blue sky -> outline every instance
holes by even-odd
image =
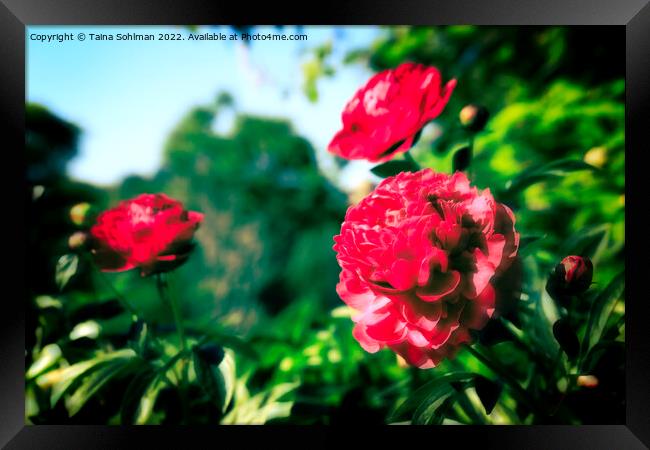
[[[301,66],[308,56],[308,50],[328,40],[333,42],[333,61],[337,63],[348,50],[369,45],[380,31],[373,27],[305,27],[302,32],[308,35],[308,41],[255,41],[248,47],[239,42],[203,41],[91,41],[41,42],[30,39],[30,34],[73,33],[155,33],[190,33],[181,27],[168,27],[32,26],[27,28],[27,100],[43,104],[57,114],[79,125],[83,131],[79,156],[69,164],[69,173],[73,178],[101,185],[112,184],[129,174],[152,175],[160,165],[163,144],[170,130],[191,107],[210,102],[219,91],[226,90],[233,95],[239,111],[264,116],[285,117],[291,121],[298,133],[308,138],[316,148],[322,161],[327,161],[325,147],[340,125],[340,113],[346,102],[367,79],[371,72],[359,65],[345,66],[333,77],[319,81],[319,101],[311,104],[301,92],[303,78]],[[232,32],[229,28],[200,28],[199,32]],[[368,168],[362,164],[355,164],[350,170],[363,172]],[[276,29],[261,27],[254,31],[279,33]],[[296,32],[295,28],[287,27],[285,32]]]

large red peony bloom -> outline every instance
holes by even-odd
[[[386,70],[375,75],[361,88],[347,104],[342,114],[343,128],[335,135],[328,148],[330,152],[346,159],[366,159],[372,162],[382,162],[390,159],[397,154],[405,152],[412,146],[415,137],[425,124],[439,115],[446,105],[456,84],[456,80],[452,80],[441,86],[441,74],[436,68],[412,63],[405,63],[394,69]]]
[[[143,194],[133,199],[121,202],[117,207],[103,212],[98,216],[96,224],[90,230],[92,243],[91,250],[100,269],[107,272],[122,271],[139,268],[143,276],[173,269],[186,261],[193,247],[192,239],[203,218],[201,213],[185,210],[181,203],[162,194]]]
[[[387,345],[411,364],[423,368],[435,367],[443,358],[454,356],[460,344],[471,341],[469,329],[481,329],[492,315],[495,307],[495,291],[490,280],[509,266],[518,251],[519,235],[514,229],[515,218],[510,208],[496,202],[488,189],[481,191],[471,186],[466,176],[460,172],[450,176],[425,169],[415,173],[405,172],[386,179],[357,205],[349,208],[340,234],[334,238],[338,262],[342,269],[337,291],[344,302],[357,311],[353,335],[367,352],[375,352]]]

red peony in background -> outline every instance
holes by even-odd
[[[384,180],[371,194],[349,209],[339,235],[334,238],[338,261],[342,269],[337,291],[345,302],[360,313],[352,319],[356,322],[353,333],[364,349],[373,353],[387,345],[411,364],[423,368],[433,367],[446,357],[453,357],[460,344],[470,341],[469,329],[481,329],[493,314],[495,306],[495,291],[490,281],[508,267],[517,252],[520,235],[514,230],[515,217],[507,206],[497,203],[488,189],[481,191],[471,186],[466,176],[460,172],[449,175],[425,169],[415,173],[404,172]]]
[[[451,80],[442,86],[440,72],[434,67],[428,67],[421,64],[405,63],[394,69],[382,71],[371,78],[366,85],[359,89],[346,106],[342,114],[343,127],[334,137],[329,145],[329,151],[345,159],[366,159],[372,162],[382,162],[390,159],[397,154],[406,152],[412,146],[417,135],[424,125],[438,116],[444,109],[456,85],[456,80]]]
[[[186,261],[192,248],[192,239],[203,218],[203,214],[185,210],[181,203],[163,194],[142,194],[133,199],[121,202],[118,206],[100,214],[95,225],[91,228],[92,250],[96,262],[102,270],[114,272],[140,268],[142,276],[170,270]]]

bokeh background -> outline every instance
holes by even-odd
[[[428,374],[403,368],[389,349],[370,356],[352,339],[349,313],[334,291],[339,272],[332,246],[347,207],[362,198],[379,179],[370,173],[371,163],[340,161],[325,150],[340,125],[340,114],[347,100],[374,73],[409,60],[437,66],[445,79],[456,78],[459,83],[444,113],[426,128],[412,154],[421,165],[450,173],[454,150],[468,142],[457,115],[468,102],[484,105],[491,113],[487,128],[474,139],[473,182],[514,208],[519,232],[530,242],[522,252],[524,283],[522,301],[542,305],[534,309],[551,323],[558,316],[543,292],[547,272],[566,254],[589,253],[595,265],[594,284],[603,288],[624,268],[625,215],[624,138],[624,33],[603,27],[287,27],[243,29],[224,27],[28,27],[27,43],[26,139],[29,222],[27,368],[48,344],[57,343],[66,362],[73,363],[98,346],[120,347],[130,335],[130,314],[111,306],[112,290],[92,272],[80,269],[63,292],[56,284],[56,262],[68,251],[68,237],[76,230],[68,215],[71,206],[84,200],[102,209],[144,192],[162,192],[205,214],[194,255],[174,274],[188,333],[227,336],[233,341],[239,375],[251,392],[271,392],[273,388],[294,382],[298,386],[288,412],[279,407],[266,410],[264,419],[304,423],[385,422],[391,408]],[[574,413],[556,419],[562,423],[624,423],[624,357],[620,335],[611,340],[619,342],[593,370],[601,374],[601,390],[566,399]],[[218,41],[97,41],[46,43],[29,40],[29,33],[177,33],[218,32],[305,33],[307,41],[222,42]],[[50,408],[37,384],[27,383],[27,421],[33,423],[119,423],[109,394],[87,403],[72,418],[64,407]],[[168,311],[161,308],[154,285],[134,272],[108,275],[108,281],[127,296],[140,314],[164,333],[172,323]],[[527,357],[506,341],[492,347],[516,377],[529,378]],[[486,423],[525,423],[526,413],[506,401],[492,412],[472,419]],[[460,365],[490,377],[490,371],[463,355],[432,370],[440,373]],[[553,355],[558,346],[548,328],[530,331],[530,339]],[[174,402],[163,397],[149,423],[173,422]],[[103,332],[91,338],[70,332],[89,319],[89,305]],[[585,161],[595,170],[566,171],[551,164],[568,159]],[[620,301],[611,319],[624,334],[624,301]],[[254,417],[257,410],[252,406],[238,417]],[[530,174],[546,166],[545,171],[532,182]],[[588,314],[588,308],[577,306],[576,314]],[[542,381],[530,389],[550,389]]]

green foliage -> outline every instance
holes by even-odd
[[[392,160],[376,166],[371,169],[372,173],[383,178],[395,175],[401,172],[409,171],[414,172],[420,169],[414,161],[410,160]]]

